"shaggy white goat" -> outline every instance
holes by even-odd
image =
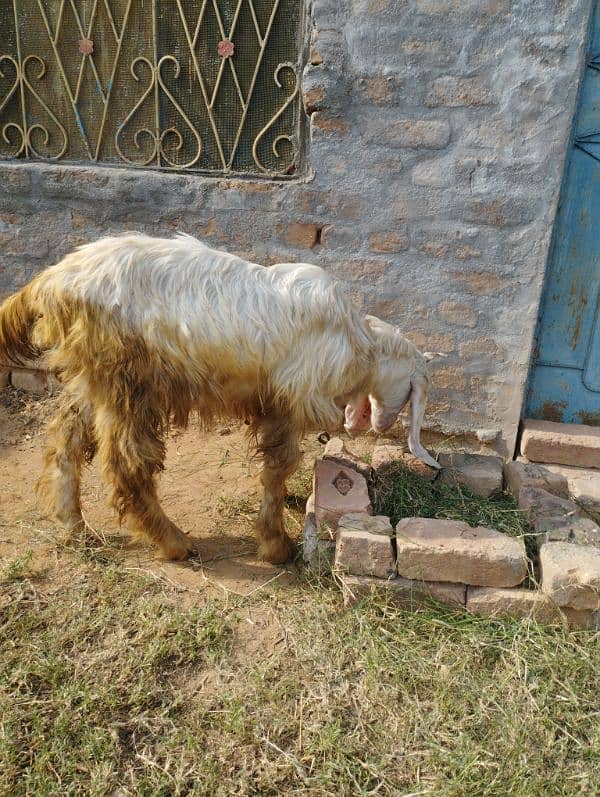
[[[377,432],[392,424],[411,393],[413,416],[411,451],[435,466],[418,439],[425,403],[427,378],[424,357],[392,327],[376,319],[360,317],[336,282],[318,267],[302,264],[282,264],[267,268],[212,249],[184,234],[170,240],[129,233],[83,246],[40,275],[0,307],[0,354],[16,362],[46,351],[65,388],[62,408],[50,427],[51,442],[37,492],[47,511],[73,529],[82,522],[79,493],[81,466],[98,451],[106,480],[112,485],[112,503],[133,529],[158,544],[164,557],[181,560],[194,550],[194,541],[175,526],[164,513],[157,498],[155,475],[163,467],[166,433],[170,424],[185,425],[192,410],[207,424],[216,416],[229,415],[250,419],[249,430],[264,461],[261,477],[265,492],[257,524],[260,556],[272,562],[286,561],[293,549],[283,529],[284,482],[300,461],[299,441],[307,428],[336,429],[342,426],[346,404],[346,426],[351,430],[363,426],[366,413]]]

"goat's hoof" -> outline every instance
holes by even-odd
[[[284,535],[261,541],[258,550],[258,557],[267,562],[273,564],[282,564],[293,558],[294,547],[292,542],[288,536]]]
[[[180,531],[167,540],[163,541],[160,546],[161,556],[164,559],[170,561],[183,561],[198,553],[194,539],[189,537]]]

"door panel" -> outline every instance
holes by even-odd
[[[600,264],[600,3],[595,3],[590,42],[572,143],[570,147],[556,220],[537,337],[537,343],[526,408],[526,416],[557,421],[600,425]]]

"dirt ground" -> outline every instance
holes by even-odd
[[[95,534],[104,542],[117,549],[118,557],[129,567],[158,575],[192,595],[205,595],[216,590],[245,596],[277,580],[280,585],[297,583],[298,569],[294,563],[282,568],[258,561],[252,527],[260,501],[259,463],[249,455],[242,425],[237,424],[221,427],[210,433],[202,432],[192,424],[188,430],[173,433],[169,440],[165,471],[160,477],[160,493],[165,510],[181,528],[200,540],[200,560],[182,563],[161,562],[149,545],[130,537],[108,505],[106,489],[94,464],[85,471],[82,487],[82,505],[92,540]],[[42,516],[36,506],[35,483],[41,472],[42,458],[46,440],[45,426],[55,410],[56,397],[39,398],[8,388],[0,393],[0,557],[12,558],[32,550],[32,565],[45,570],[47,577],[61,578],[61,551],[67,541],[61,528]],[[304,443],[304,463],[296,477],[290,482],[286,520],[288,532],[296,541],[301,539],[304,500],[310,483],[310,469],[321,447],[314,436]],[[294,498],[294,485],[304,494]]]

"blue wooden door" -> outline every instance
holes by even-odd
[[[537,337],[537,342],[526,407],[526,417],[558,421],[600,425],[600,1],[595,6],[580,100],[556,220]]]

